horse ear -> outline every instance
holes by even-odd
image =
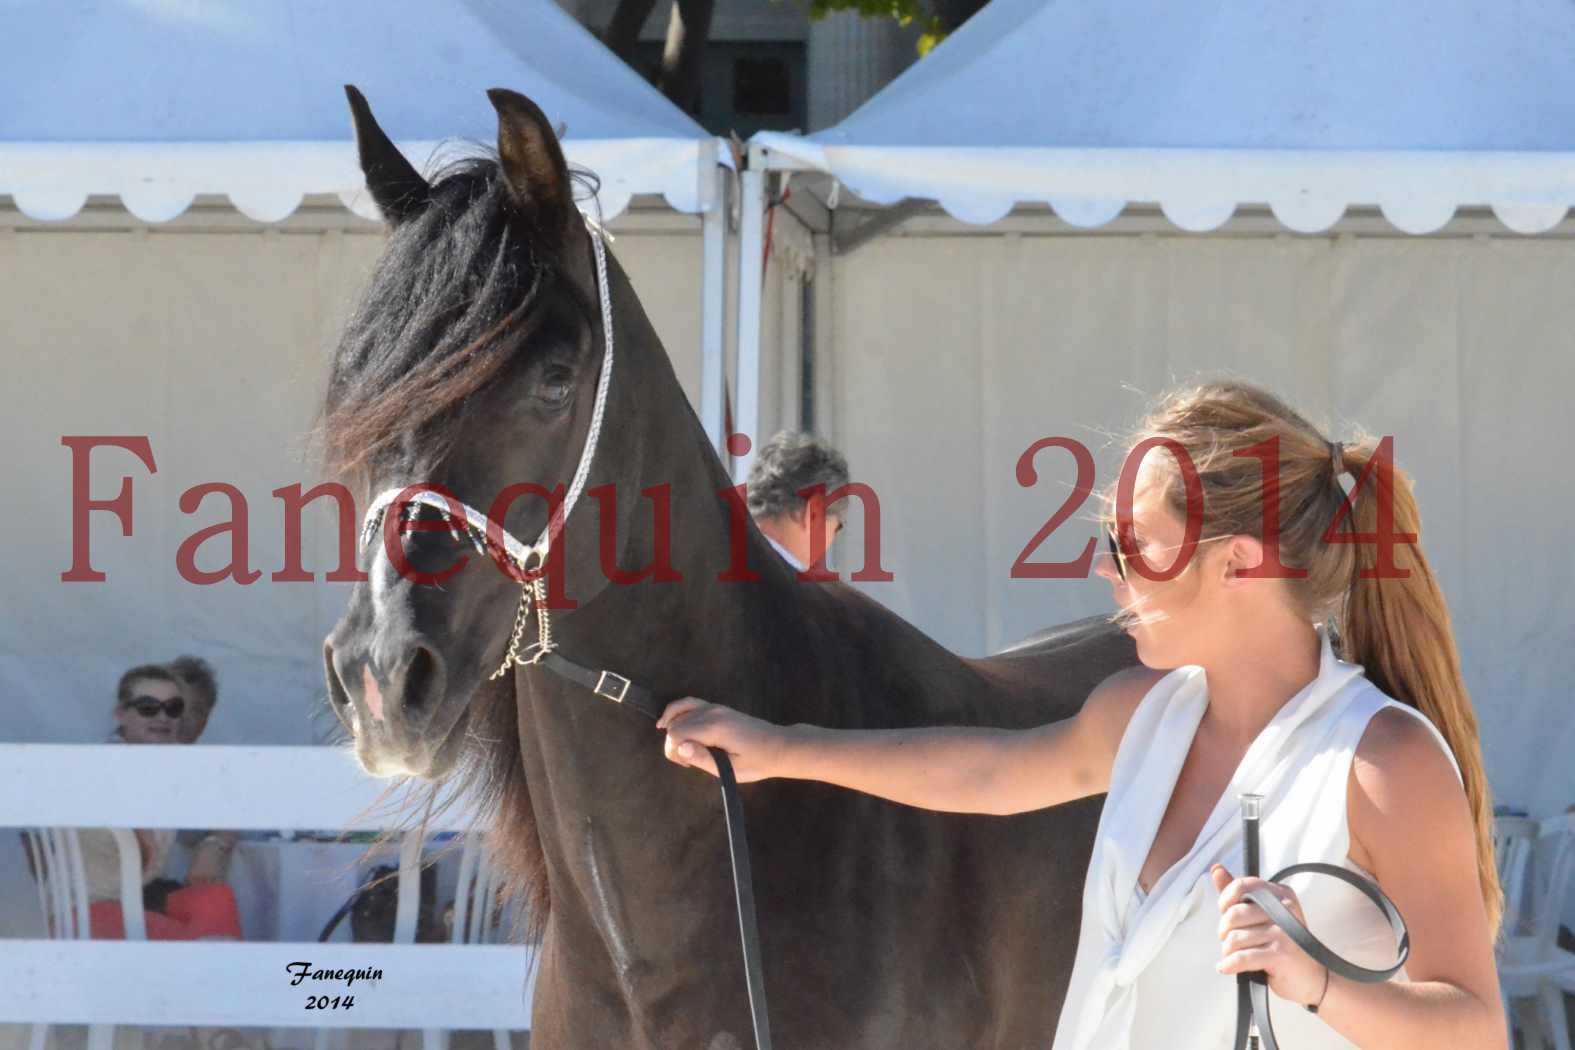
[[[546,117],[535,103],[519,93],[504,88],[492,88],[487,93],[499,117],[498,151],[507,188],[517,208],[542,229],[556,232],[565,226],[574,208],[567,164],[557,139]]]
[[[430,187],[377,124],[363,95],[352,85],[346,84],[345,89],[353,115],[354,131],[361,168],[368,187],[385,220],[395,227],[419,212],[430,202]]]

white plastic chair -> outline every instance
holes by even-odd
[[[78,834],[75,828],[26,828],[22,832],[49,938],[54,939],[90,939],[90,903]],[[142,895],[142,855],[134,832],[124,828],[108,829],[114,837],[119,854],[121,881],[121,904],[127,940],[146,940],[146,925]],[[114,1025],[93,1025],[88,1027],[88,1050],[112,1050],[114,1043]],[[32,1027],[29,1050],[44,1050],[50,1025],[37,1023]]]
[[[1528,817],[1501,816],[1494,819],[1493,829],[1496,867],[1506,895],[1506,918],[1520,907],[1527,867],[1538,835],[1538,821]]]
[[[449,940],[455,944],[482,943],[497,943],[500,937],[501,925],[496,901],[502,884],[501,874],[489,859],[485,845],[485,835],[479,831],[465,834],[455,891],[453,925]],[[423,1034],[423,1050],[448,1050],[448,1034],[446,1030],[425,1030]],[[500,1029],[493,1032],[494,1050],[511,1050],[509,1031]]]
[[[457,944],[498,943],[501,928],[496,903],[501,884],[501,875],[487,857],[484,833],[471,832],[464,835],[455,893],[453,928],[450,934],[450,943]],[[414,943],[420,895],[420,872],[424,845],[422,836],[412,832],[405,835],[401,842],[397,893],[399,900],[394,937],[394,943]],[[315,1050],[341,1050],[345,1044],[343,1029],[331,1030],[320,1028],[316,1035]],[[422,1029],[422,1050],[449,1050],[449,1032],[445,1029]],[[510,1032],[500,1029],[493,1032],[495,1050],[511,1050]]]
[[[1503,932],[1497,947],[1498,974],[1507,1012],[1512,1019],[1515,1003],[1530,1000],[1533,1008],[1522,1012],[1521,1032],[1530,1047],[1541,1050],[1544,1030],[1550,1036],[1555,1050],[1571,1050],[1570,1034],[1563,1001],[1563,985],[1575,980],[1575,957],[1557,947],[1559,924],[1575,861],[1575,813],[1567,813],[1537,821],[1521,818],[1495,819],[1495,846],[1501,850],[1499,866],[1506,898]]]

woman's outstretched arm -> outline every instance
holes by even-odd
[[[1008,815],[1047,807],[1106,791],[1115,752],[1135,705],[1162,674],[1139,666],[1114,673],[1097,687],[1076,716],[1023,731],[973,727],[935,727],[882,730],[835,730],[806,725],[780,726],[692,697],[670,703],[657,724],[668,732],[663,750],[671,761],[716,773],[708,747],[719,747],[728,753],[738,779],[746,782],[774,777],[822,781],[928,810]]]

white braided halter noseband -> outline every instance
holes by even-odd
[[[598,442],[614,363],[614,340],[604,241],[611,238],[598,222],[583,214],[594,250],[604,342],[604,352],[587,439],[567,492],[534,544],[527,547],[498,522],[466,503],[426,489],[411,492],[402,503],[402,512],[416,503],[435,508],[450,525],[450,531],[469,540],[484,558],[500,543],[506,559],[521,571],[545,564],[548,553],[583,490]],[[375,536],[386,510],[407,488],[397,486],[383,490],[368,507],[362,525],[361,546],[365,547]],[[454,509],[463,512],[463,521],[453,520]]]

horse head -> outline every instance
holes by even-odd
[[[476,698],[510,692],[507,679],[494,689],[488,676],[508,652],[524,566],[508,560],[505,537],[540,536],[573,480],[589,435],[606,342],[597,261],[603,255],[575,202],[576,181],[544,113],[525,96],[499,88],[487,92],[499,118],[496,156],[466,157],[428,180],[416,171],[377,124],[364,97],[347,85],[361,169],[389,230],[388,241],[333,356],[322,430],[328,463],[364,497],[418,485],[442,499],[443,506],[395,501],[368,520],[361,550],[367,578],[354,587],[346,613],[324,642],[325,669],[333,708],[354,737],[358,756],[369,773],[441,779],[459,760]],[[604,585],[593,540],[567,538],[552,548],[554,602],[567,607],[589,599]],[[654,336],[614,260],[605,256],[603,276],[623,291],[610,321],[629,336],[619,348],[628,351]],[[639,461],[639,446],[610,433],[589,480],[617,488]],[[620,360],[622,391],[611,398],[611,411],[639,381],[640,359]],[[463,503],[491,518],[480,529],[455,528]]]

